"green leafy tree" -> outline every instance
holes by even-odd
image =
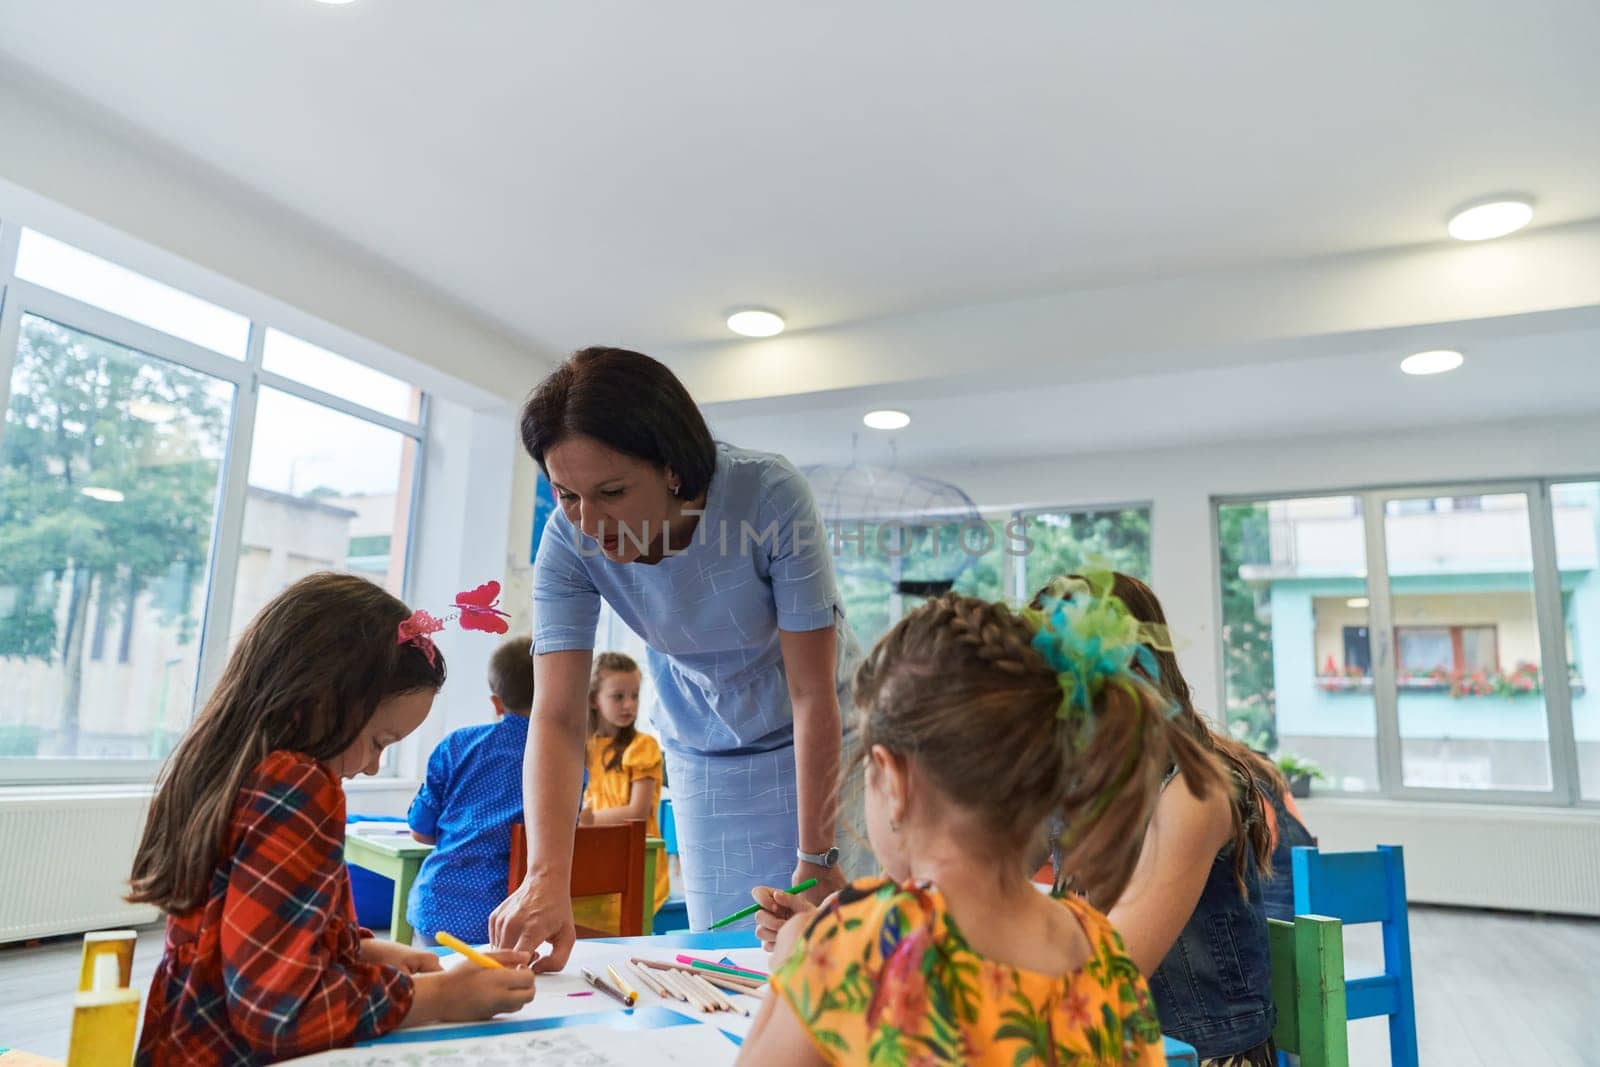
[[[213,522],[222,447],[229,409],[227,392],[215,380],[37,317],[23,318],[0,452],[0,591],[10,592],[10,611],[0,602],[0,655],[60,663],[65,681],[59,717],[60,752],[77,753],[86,625],[92,600],[98,599],[106,618],[129,611],[157,578],[172,579],[177,592],[156,604],[162,624],[178,626],[181,640],[192,640],[196,627],[188,588],[205,567]],[[123,494],[121,500],[96,499],[84,494],[86,487]]]
[[[1026,534],[1032,545],[1026,560],[1025,585],[1030,596],[1055,575],[1081,572],[1086,566],[1099,565],[1148,580],[1151,570],[1149,512],[1143,509],[1124,509],[1112,511],[1035,513],[1026,517]]]
[[[1227,714],[1231,729],[1252,747],[1269,752],[1277,749],[1275,690],[1272,650],[1272,622],[1259,601],[1257,589],[1240,575],[1243,565],[1271,563],[1268,511],[1263,505],[1221,506],[1218,534]]]

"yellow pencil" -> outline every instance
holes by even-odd
[[[435,936],[436,942],[457,952],[473,963],[483,967],[495,969],[503,969],[504,965],[498,961],[488,956],[445,931],[438,931]]]
[[[615,967],[608,965],[606,969],[613,982],[625,995],[630,1006],[637,1002],[639,996],[636,990],[620,975]]]

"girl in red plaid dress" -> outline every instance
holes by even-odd
[[[534,995],[534,979],[525,953],[498,953],[506,970],[464,966],[445,972],[436,955],[374,938],[356,925],[343,851],[346,806],[340,779],[377,772],[383,750],[420,726],[445,678],[444,659],[428,638],[401,631],[412,614],[399,600],[362,578],[323,572],[299,581],[266,605],[241,637],[211,697],[162,772],[133,868],[129,900],[156,904],[168,914],[165,948],[148,996],[137,1064],[261,1064],[374,1038],[403,1025],[478,1019],[519,1008]]]

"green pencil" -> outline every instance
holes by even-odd
[[[760,904],[754,904],[710,925],[709,930],[715,930],[751,916],[762,910]],[[817,878],[810,878],[790,888],[786,892],[791,895],[804,892],[817,884]]]

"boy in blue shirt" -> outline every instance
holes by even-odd
[[[488,942],[488,917],[506,896],[512,826],[523,820],[522,765],[534,692],[531,635],[509,638],[491,657],[488,680],[496,722],[457,729],[443,739],[429,759],[426,777],[410,809],[407,820],[416,841],[437,846],[423,861],[408,902],[407,918],[415,930],[419,944],[433,944],[433,936],[442,929],[473,945]]]

